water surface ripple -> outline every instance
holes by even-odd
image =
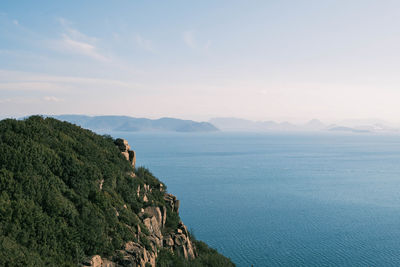
[[[221,133],[211,134],[137,134],[113,133],[113,136],[125,137],[137,152],[138,165],[143,165],[151,169],[155,175],[167,184],[169,191],[181,198],[181,218],[193,230],[196,236],[229,257],[239,266],[400,266],[400,137],[383,136],[283,135]]]

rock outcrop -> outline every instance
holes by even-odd
[[[155,186],[146,184],[137,187],[137,197],[149,205],[141,210],[138,215],[139,219],[146,229],[141,229],[139,224],[134,234],[132,234],[132,240],[128,242],[118,252],[118,259],[106,259],[96,255],[85,262],[83,266],[100,267],[129,266],[145,267],[150,266],[155,267],[158,254],[161,249],[167,249],[173,253],[181,255],[186,259],[194,259],[197,255],[195,246],[186,227],[181,220],[174,229],[166,226],[168,212],[175,213],[179,213],[179,201],[174,195],[166,193],[162,184]],[[115,143],[127,160],[131,162],[133,167],[135,164],[135,153],[131,150],[127,141],[123,139],[117,139]],[[148,195],[156,190],[163,195],[165,205],[156,205],[148,201]],[[101,190],[102,184],[99,185]]]
[[[190,238],[190,235],[185,225],[180,221],[176,229],[172,231],[170,229],[166,229],[165,225],[167,217],[167,206],[149,206],[142,210],[139,215],[144,226],[146,227],[149,234],[145,235],[139,225],[136,234],[132,236],[132,239],[140,240],[147,239],[150,246],[145,246],[138,242],[132,241],[127,242],[122,249],[118,251],[120,258],[112,261],[108,259],[102,258],[97,254],[85,262],[83,266],[100,267],[105,267],[126,266],[139,267],[156,266],[156,262],[159,251],[164,248],[183,256],[186,259],[193,259],[197,256],[196,249]],[[174,202],[166,202],[170,209],[177,209],[176,204],[177,201],[175,196],[165,193],[165,199],[174,199]]]
[[[123,155],[127,160],[131,162],[132,166],[135,167],[136,159],[136,154],[134,150],[131,150],[130,145],[129,147],[128,141],[124,139],[119,138],[115,140],[115,143],[118,147]]]
[[[99,255],[94,255],[94,256],[86,260],[83,264],[83,266],[98,267],[116,267],[116,265],[115,263],[111,261],[106,259],[101,259],[103,258]]]
[[[165,193],[164,198],[165,202],[167,203],[171,206],[172,210],[178,213],[179,213],[179,210],[180,202],[181,201],[177,200],[176,196],[175,196],[171,194]]]

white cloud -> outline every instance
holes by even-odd
[[[96,47],[92,44],[72,39],[67,34],[63,34],[63,38],[59,44],[60,44],[60,48],[62,48],[62,50],[74,53],[79,54],[90,57],[97,60],[103,61],[107,61],[109,59],[98,52]]]
[[[149,40],[142,37],[142,36],[138,34],[135,36],[135,40],[138,46],[148,51],[153,52],[154,52],[154,47],[152,41]]]
[[[14,25],[19,26],[19,21],[18,20],[14,20],[12,21]]]
[[[108,61],[109,58],[100,53],[98,47],[96,46],[97,38],[91,37],[84,34],[76,29],[72,28],[71,23],[63,18],[59,18],[58,20],[62,26],[64,31],[61,35],[62,38],[53,42],[51,46],[54,49],[70,53],[82,55],[101,61]]]
[[[183,40],[187,46],[193,49],[197,47],[196,40],[195,42],[195,37],[193,31],[187,31],[183,32]]]

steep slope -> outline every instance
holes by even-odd
[[[114,140],[108,136],[100,136],[74,125],[54,119],[35,116],[21,121],[7,119],[0,122],[0,266],[115,266],[234,266],[229,260],[208,247],[202,242],[196,241],[179,218],[179,202],[176,197],[166,192],[166,186],[156,178],[145,168],[134,168],[135,154],[124,140]]]

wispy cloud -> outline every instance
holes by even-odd
[[[151,40],[149,40],[144,38],[139,34],[138,33],[135,37],[136,44],[140,47],[148,51],[153,52],[155,51],[154,46]]]
[[[184,32],[183,33],[183,40],[185,44],[189,47],[193,49],[197,47],[196,41],[195,39],[194,32],[192,31],[186,31]]]
[[[194,31],[190,30],[191,31],[186,31],[182,33],[184,43],[189,47],[192,49],[208,50],[211,46],[212,44],[211,40],[207,40],[207,42],[198,42],[196,39],[196,37]]]
[[[88,36],[76,29],[72,27],[70,22],[63,18],[59,18],[58,21],[62,25],[63,29],[63,33],[61,35],[61,39],[57,40],[53,43],[52,48],[65,52],[70,53],[82,55],[101,61],[107,61],[110,59],[101,53],[96,45],[98,39],[93,37]]]
[[[0,68],[0,90],[22,91],[39,92],[45,92],[49,94],[53,92],[68,92],[75,88],[80,88],[79,90],[83,90],[82,88],[87,88],[88,91],[91,88],[101,89],[102,88],[109,88],[130,89],[139,87],[139,84],[134,82],[97,78],[79,77],[67,76],[61,76],[42,74],[38,73],[2,70]]]
[[[12,21],[14,25],[19,26],[19,21],[15,19]]]
[[[107,61],[109,59],[105,56],[104,56],[98,52],[96,46],[92,45],[92,44],[80,41],[75,40],[70,38],[71,37],[63,33],[63,38],[61,43],[60,44],[62,49],[66,51],[70,52],[87,56],[97,60],[103,61]]]

